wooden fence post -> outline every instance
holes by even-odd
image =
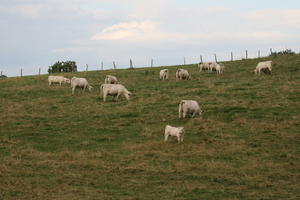
[[[113,63],[113,69],[116,69],[116,65],[114,60]]]
[[[131,57],[130,60],[130,68],[133,68],[133,63]]]
[[[203,63],[202,55],[200,55],[200,62]]]
[[[41,73],[41,68],[39,68],[39,77]]]
[[[184,56],[184,65],[186,65],[186,58]]]
[[[103,70],[103,62],[101,62],[101,70]]]
[[[248,51],[246,49],[246,59],[248,59]]]
[[[151,67],[153,67],[153,59],[151,59]]]
[[[86,64],[86,73],[88,70],[88,64]]]
[[[233,61],[233,52],[231,52],[231,61]]]
[[[270,50],[271,55],[273,52],[271,47]]]
[[[21,74],[20,74],[22,78],[23,74],[23,69],[21,67]]]
[[[217,58],[216,54],[214,54],[215,60],[215,62],[217,62]]]
[[[258,58],[260,58],[260,50],[258,50]]]

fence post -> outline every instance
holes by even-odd
[[[23,69],[21,67],[21,74],[20,74],[22,78],[23,74]]]
[[[271,55],[273,52],[271,47],[270,50]]]
[[[88,70],[88,64],[86,64],[86,73]]]
[[[1,70],[1,75],[0,76],[2,76],[2,72]]]
[[[41,73],[41,68],[39,68],[39,77]]]
[[[186,65],[186,58],[184,56],[184,65]]]
[[[258,58],[260,58],[260,50],[258,50]]]
[[[114,60],[113,63],[113,69],[116,69],[116,65]]]
[[[130,68],[133,68],[133,63],[131,57],[130,60]]]
[[[103,70],[103,62],[101,62],[101,70]]]
[[[233,61],[233,52],[231,52],[231,61]]]
[[[248,51],[246,49],[246,59],[248,59]]]
[[[215,60],[215,62],[217,62],[217,58],[216,54],[214,54]]]
[[[202,55],[200,55],[200,62],[203,63]]]
[[[151,67],[153,67],[153,59],[151,59]]]

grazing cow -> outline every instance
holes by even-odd
[[[184,134],[185,132],[184,127],[173,127],[169,125],[166,125],[165,130],[165,142],[167,141],[169,136],[173,136],[177,137],[178,144],[180,142],[183,142]]]
[[[263,62],[259,62],[257,65],[255,71],[254,69],[254,73],[260,75],[261,71],[264,70],[268,69],[271,74],[272,72],[272,61],[265,61]]]
[[[210,66],[210,62],[203,62],[205,63],[200,63],[198,64],[199,72],[201,72],[203,70],[209,70],[210,68],[209,64]]]
[[[81,88],[84,92],[86,88],[87,89],[90,91],[91,91],[93,87],[89,85],[88,81],[84,78],[80,78],[74,77],[71,80],[72,95],[73,94],[74,94],[76,88]]]
[[[211,64],[210,62],[210,67],[209,67],[211,72],[214,71],[215,71],[219,74],[223,73],[224,71],[225,65],[223,63],[219,63],[213,62]]]
[[[202,109],[201,111],[199,104],[196,101],[192,100],[181,100],[181,102],[179,104],[179,118],[186,118],[187,115],[190,114],[192,115],[192,119],[197,113],[200,117],[202,113]]]
[[[60,85],[60,87],[62,83],[70,83],[70,79],[66,78],[62,76],[48,76],[49,87],[50,86],[55,83],[61,84]]]
[[[105,82],[105,84],[117,84],[118,82],[117,78],[114,76],[110,75],[106,75]]]
[[[168,69],[162,69],[164,70],[160,70],[160,80],[168,80],[168,78],[169,74]]]
[[[106,100],[107,96],[112,96],[116,99],[114,100],[118,100],[119,96],[122,95],[129,101],[130,97],[130,96],[132,93],[127,90],[123,85],[119,84],[102,84],[100,88],[101,92],[102,91],[104,103]]]
[[[187,70],[183,69],[177,69],[176,73],[175,77],[176,75],[176,80],[189,80],[190,78],[190,76]]]

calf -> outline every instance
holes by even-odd
[[[184,134],[185,132],[184,127],[173,127],[169,125],[166,125],[165,130],[165,136],[164,134],[165,138],[165,142],[167,141],[169,136],[173,136],[177,137],[177,141],[179,142],[183,142]]]
[[[169,74],[168,69],[162,69],[164,70],[160,70],[160,80],[168,80],[168,76]]]

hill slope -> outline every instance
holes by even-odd
[[[169,67],[171,80],[164,82],[158,80],[159,68],[153,68],[109,71],[96,71],[84,73],[64,74],[68,77],[86,77],[94,88],[92,93],[87,92],[83,94],[78,92],[72,97],[69,85],[48,87],[47,76],[35,76],[0,80],[0,199],[191,199],[299,199],[299,166],[300,72],[300,55],[295,55],[227,62],[224,75],[204,72],[199,73],[195,65],[177,66]],[[106,74],[115,75],[134,95],[128,103],[124,98],[115,103],[110,97],[105,104],[99,94],[99,87]],[[186,119],[178,119],[178,104],[181,99],[190,99],[197,100],[205,112],[202,118]],[[165,124],[176,126],[185,126],[186,136],[183,144],[177,144],[175,138],[170,138],[167,143],[162,142]],[[273,75],[254,76],[251,72],[258,61],[272,59],[275,63]],[[179,66],[189,70],[192,76],[191,81],[175,81],[175,71]]]

